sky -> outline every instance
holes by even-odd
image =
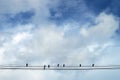
[[[120,61],[120,12],[120,0],[0,0],[0,65],[22,65],[24,66],[27,62],[30,65],[37,65],[52,64],[50,65],[63,64],[76,65],[80,64],[85,65],[90,65],[94,63],[96,65],[118,65]],[[57,80],[107,80],[105,79],[112,80],[120,80],[120,70],[116,70],[82,71],[35,71],[13,70],[0,70],[0,80]]]

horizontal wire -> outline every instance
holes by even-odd
[[[11,66],[3,65],[5,66],[0,66],[0,70],[113,70],[120,69],[120,65],[113,65],[99,66],[63,66],[65,67],[61,66],[50,66],[49,64],[49,67],[45,65],[41,66]]]
[[[52,68],[47,69],[39,68],[0,68],[0,70],[115,70],[120,69],[120,68],[54,68],[50,69]]]

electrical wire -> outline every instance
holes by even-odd
[[[17,66],[13,65],[15,66],[4,65],[0,65],[0,70],[116,70],[120,69],[120,65],[109,65],[99,66],[93,65],[95,66],[68,66],[66,65],[62,66],[64,65],[57,66],[53,66],[49,65],[48,67],[48,65],[38,66],[28,66],[30,65],[26,66],[27,65],[23,66],[21,66],[15,65]]]

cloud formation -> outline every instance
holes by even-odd
[[[29,63],[29,65],[36,65],[51,64],[56,65],[57,63],[64,64],[62,63],[69,64],[78,64],[82,63],[84,65],[92,65],[90,64],[94,63],[97,65],[103,65],[118,64],[120,60],[119,59],[119,47],[117,48],[114,46],[118,43],[114,38],[117,32],[115,31],[119,29],[119,18],[113,14],[107,14],[106,11],[99,12],[101,13],[97,15],[92,14],[92,10],[87,10],[89,9],[82,0],[79,0],[81,5],[79,6],[78,2],[72,1],[66,1],[62,0],[62,2],[66,5],[62,5],[60,1],[42,0],[30,0],[32,1],[24,0],[16,0],[10,1],[0,0],[0,17],[2,17],[1,21],[5,23],[1,24],[0,25],[1,25],[7,28],[1,29],[0,34],[0,65],[7,64],[11,65],[9,64],[25,65],[25,63]],[[51,80],[55,79],[59,80],[63,80],[70,79],[68,80],[78,79],[87,80],[85,79],[95,80],[99,77],[99,80],[107,78],[111,80],[116,77],[119,79],[119,72],[115,71],[114,71],[110,73],[115,73],[116,75],[109,74],[109,71],[103,72],[105,71],[73,71],[72,73],[69,71],[59,71],[61,72],[55,71],[13,71],[9,70],[7,71],[2,71],[0,74],[0,79],[3,80],[10,80],[8,79],[17,80],[15,79],[20,80],[26,79],[31,80],[35,79],[36,80]],[[21,25],[21,20],[23,21],[27,19],[23,16],[26,16],[31,12],[35,13],[28,19],[28,23],[22,24]],[[55,21],[59,21],[57,18],[61,19],[63,21],[63,24],[58,25],[57,23],[52,20],[50,20],[50,17],[54,18]],[[78,15],[83,16],[83,18],[80,18],[81,22],[77,20]],[[52,10],[56,10],[55,14],[51,13],[51,8],[55,8]],[[6,22],[11,18],[15,20],[10,20],[13,22]],[[5,14],[10,14],[10,16],[8,17],[2,15],[7,15]],[[76,14],[74,14],[70,11],[74,10]],[[85,19],[86,16],[90,18],[90,20]],[[61,4],[63,8],[58,8]],[[13,23],[17,21],[17,24],[13,24]],[[87,24],[85,24],[81,23],[82,21]],[[64,20],[68,20],[68,21],[64,22]],[[113,76],[110,79],[109,76]],[[28,14],[23,14],[26,13],[29,12]],[[69,20],[72,19],[73,19],[73,21]],[[29,23],[29,19],[31,20]],[[78,11],[75,10],[77,9]],[[89,12],[88,14],[86,13]]]
[[[118,26],[118,22],[116,18],[112,15],[108,15],[104,13],[101,13],[97,18],[96,16],[95,23],[97,24],[89,26],[79,27],[74,28],[74,30],[76,32],[70,32],[71,28],[73,29],[70,25],[64,25],[64,27],[57,27],[57,25],[53,24],[52,24],[48,27],[49,26],[39,27],[33,30],[34,26],[35,25],[28,24],[30,25],[26,25],[21,28],[21,26],[11,29],[10,29],[8,33],[5,32],[0,36],[4,38],[0,40],[3,41],[0,48],[1,50],[0,56],[1,54],[1,64],[9,64],[14,63],[18,64],[18,63],[22,65],[26,63],[27,62],[34,65],[45,64],[61,63],[76,64],[81,63],[85,64],[96,63],[103,59],[102,57],[104,56],[106,52],[105,50],[106,48],[115,44],[111,39],[112,36],[114,36],[116,29],[117,31]],[[49,74],[51,74],[51,72],[45,73],[44,75],[38,76],[39,75],[45,72],[37,71],[37,75],[30,78],[29,79],[30,75],[34,75],[35,72],[33,70],[33,73],[29,72],[26,74],[22,74],[25,72],[23,71],[16,71],[15,74],[21,74],[25,75],[25,78],[31,80],[35,77],[36,79],[37,80],[41,79],[46,80],[45,75]],[[63,79],[68,78],[64,76],[71,73],[70,72],[66,72],[65,74],[54,71],[53,72],[52,78],[48,77],[47,80],[48,78],[53,79],[58,79],[59,76],[62,76],[64,75]],[[70,75],[72,76],[69,78],[75,78],[77,71]],[[18,76],[16,75],[12,74],[11,76],[8,76],[8,78],[17,79],[13,77]],[[7,76],[6,76],[3,78],[1,76],[1,79],[4,79],[6,80]],[[7,74],[8,75],[10,75],[11,74],[10,70]],[[59,75],[56,78],[56,73]],[[31,28],[26,28],[25,26],[29,27]],[[107,59],[104,60],[104,61],[105,62]],[[86,77],[85,75],[83,78]],[[111,23],[111,25],[108,24]],[[80,26],[78,25],[77,25],[75,26]],[[65,28],[68,27],[68,29]],[[20,80],[22,79],[20,78],[19,78]],[[8,58],[10,57],[11,59]]]

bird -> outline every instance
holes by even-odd
[[[46,66],[47,65],[44,65],[44,71]]]
[[[50,68],[50,65],[48,65],[48,68]]]
[[[63,64],[63,67],[65,67],[65,64]]]
[[[26,63],[26,67],[28,67],[28,63]]]
[[[81,67],[81,63],[79,66]]]
[[[59,64],[57,64],[57,67],[59,67]]]
[[[92,64],[92,67],[94,67],[94,64]]]

